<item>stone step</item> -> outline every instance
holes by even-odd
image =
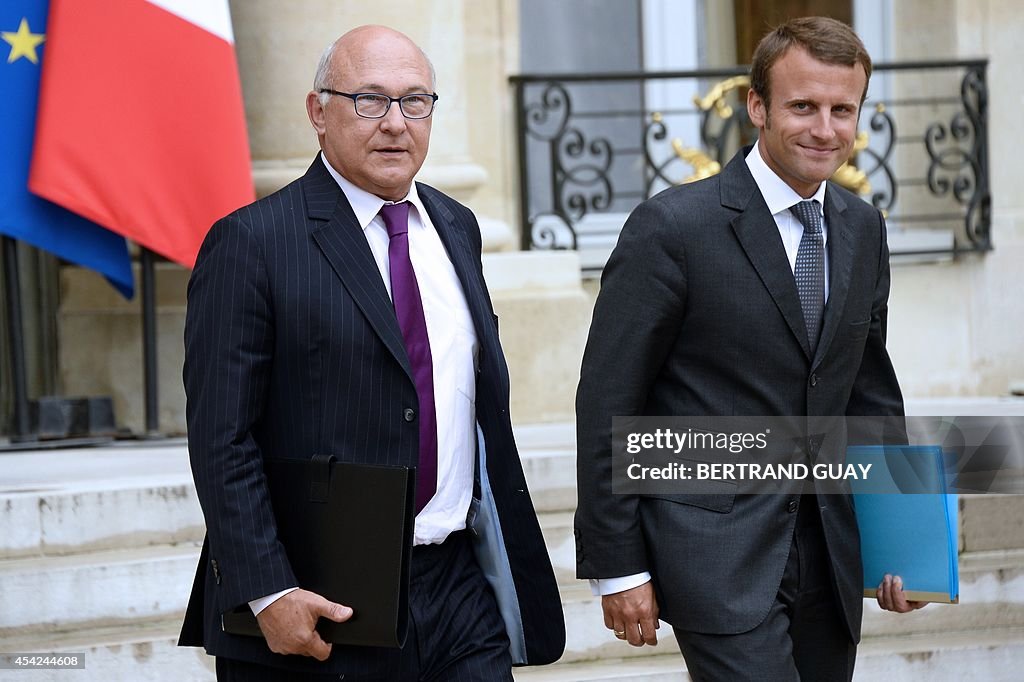
[[[575,471],[575,424],[571,422],[558,422],[546,424],[514,425],[514,434],[533,502],[538,512],[574,510],[576,506]]]
[[[969,680],[984,680],[988,682],[1008,682],[1020,680],[1022,663],[1024,659],[1024,628],[948,630],[940,635],[936,634],[896,637],[878,637],[866,638],[859,647],[854,680],[860,682],[883,680],[889,682],[926,680],[939,682]]]
[[[133,622],[127,625],[96,627],[70,632],[40,633],[10,637],[0,637],[0,650],[6,652],[84,654],[86,670],[73,672],[58,670],[21,672],[9,679],[63,682],[69,679],[91,680],[107,682],[136,682],[143,679],[152,682],[211,682],[215,680],[214,660],[201,649],[176,646],[181,623],[180,618]]]
[[[95,553],[90,555],[5,561],[0,569],[0,583],[4,584],[5,608],[0,617],[0,651],[90,651],[98,658],[118,658],[126,670],[145,657],[179,658],[187,655],[171,646],[178,628],[198,550],[197,546],[149,548],[145,550]],[[920,612],[899,615],[867,611],[861,671],[894,671],[897,679],[921,679],[909,675],[938,657],[941,671],[957,662],[946,649],[952,645],[969,652],[972,667],[984,665],[984,660],[973,661],[989,647],[996,656],[1014,657],[1024,652],[1024,625],[1020,584],[1024,555],[1007,553],[990,553],[963,558],[963,603],[955,606],[932,605]],[[568,633],[566,651],[560,665],[550,668],[552,680],[629,679],[648,680],[679,679],[681,663],[674,655],[676,643],[668,626],[661,628],[658,647],[631,648],[618,641],[603,626],[599,599],[591,595],[587,583],[563,574],[561,588]],[[120,636],[131,631],[133,646],[115,652],[97,633]],[[951,639],[949,634],[973,627],[972,638]],[[164,630],[151,638],[152,621],[162,619]],[[525,680],[540,672],[523,672]],[[586,666],[586,662],[600,661],[599,666]],[[885,660],[867,660],[885,655]]]
[[[202,540],[206,528],[192,481],[167,477],[151,481],[117,481],[102,489],[44,490],[0,493],[0,526],[10,530],[0,548],[0,559],[38,557],[130,548]],[[559,486],[556,477],[540,475],[531,486],[538,512],[543,516],[551,511],[558,520],[558,530],[553,537],[571,553],[574,549],[573,543],[565,544],[564,530],[568,530],[568,540],[572,540],[572,513],[563,510],[575,508],[575,487]],[[524,461],[532,471],[555,468],[567,457],[563,454],[532,454]]]
[[[199,549],[197,543],[56,557],[8,560],[0,564],[0,584],[4,585],[5,607],[0,614],[0,646],[11,637],[78,630],[82,631],[157,618],[179,618],[185,607]],[[941,642],[947,632],[966,629],[1024,629],[1024,552],[984,552],[961,558],[961,605],[931,605],[922,611],[900,615],[882,612],[867,602],[864,631],[867,640],[927,635]],[[568,631],[564,662],[611,658],[646,657],[675,646],[670,626],[661,627],[659,648],[627,648],[604,628],[599,598],[592,595],[587,582],[574,580],[571,573],[559,570],[560,588]]]
[[[574,577],[576,568],[575,555],[575,539],[573,531],[573,523],[574,513],[570,511],[559,511],[555,512],[541,512],[538,516],[547,549],[553,566],[557,571]]]
[[[5,651],[30,652],[85,653],[86,673],[79,673],[81,679],[168,682],[187,680],[201,682],[213,680],[213,660],[199,649],[175,647],[179,622],[165,619],[122,626],[91,629],[87,632],[57,633],[0,639],[0,647]],[[1024,629],[950,631],[941,638],[927,637],[868,638],[861,644],[854,679],[860,682],[884,679],[890,682],[933,680],[937,682],[972,679],[994,682],[1011,682],[1019,679],[1020,662],[1024,656]],[[655,654],[639,658],[617,658],[559,663],[545,667],[515,669],[514,676],[518,682],[675,682],[688,679],[681,655],[666,642],[651,650]],[[67,678],[68,671],[36,671],[24,679],[59,681]]]
[[[190,472],[184,440],[159,444],[12,454],[4,455],[4,476],[0,484],[0,526],[9,529],[0,548],[0,559],[72,553],[194,541],[202,537],[203,523]],[[522,459],[538,513],[553,512],[559,527],[548,534],[553,554],[565,554],[555,562],[571,568],[571,524],[561,523],[575,507],[575,453],[563,442],[569,435],[565,424],[518,429],[523,442]],[[1024,527],[1017,520],[1024,509],[1024,498],[986,495],[961,498],[965,550],[1024,548]]]
[[[556,511],[566,511],[573,510],[577,507],[576,488],[576,455],[573,449],[546,448],[542,449],[520,450],[520,456],[532,500],[538,513]]]
[[[130,477],[113,479],[104,485],[88,482],[28,490],[10,489],[0,493],[0,526],[8,530],[0,549],[0,559],[57,555],[197,541],[203,538],[204,525],[195,490],[188,472],[154,474],[151,478]],[[571,479],[574,474],[574,455],[565,451],[527,451],[523,460],[554,565],[573,571],[575,546],[572,530],[572,514],[576,501]],[[965,549],[1024,548],[1024,532],[1019,521],[1024,499],[1013,496],[965,496],[961,501],[965,526],[977,532],[967,533]]]
[[[0,563],[0,583],[3,587],[3,608],[0,612],[0,641],[6,637],[117,625],[158,618],[180,618],[183,614],[191,588],[200,549],[199,542],[173,546],[160,546],[53,557],[9,559]]]
[[[1024,629],[949,631],[940,638],[933,636],[909,636],[865,639],[859,647],[854,679],[858,682],[870,682],[883,679],[892,682],[983,680],[987,682],[1014,682],[1020,679],[1020,665],[1024,657]],[[636,659],[607,659],[561,663],[550,666],[515,670],[514,677],[519,682],[676,682],[690,679],[686,673],[684,661],[675,649],[663,649],[659,642],[657,655]]]
[[[104,489],[18,493],[0,496],[0,525],[13,531],[0,548],[0,559],[52,556],[170,544],[202,540],[206,528],[192,481],[167,479],[142,482],[120,481]]]
[[[584,661],[573,663],[559,663],[551,666],[522,668],[514,670],[514,679],[518,682],[677,682],[690,679],[685,670],[684,662],[677,649],[667,649],[668,653],[661,651],[663,646],[660,642],[657,648],[658,654],[642,658],[620,659],[611,658],[594,661]]]
[[[201,539],[204,531],[202,516],[193,486],[184,439],[116,445],[104,447],[12,453],[3,455],[3,477],[0,481],[0,525],[6,532],[0,546],[0,559],[57,555],[177,543]]]
[[[882,611],[873,600],[864,600],[863,637],[877,639],[913,636],[928,636],[941,639],[944,633],[975,629],[1024,630],[1024,550],[964,554],[960,560],[960,579],[961,595],[959,604],[931,604],[920,610],[905,615]],[[587,581],[573,580],[571,572],[559,571],[560,587],[567,628],[567,643],[565,661],[586,660],[598,658],[644,655],[653,651],[646,647],[639,649],[622,646],[604,626],[600,598],[592,595]],[[675,646],[671,627],[663,622],[658,639]]]
[[[69,623],[108,622],[182,612],[194,572],[201,532],[188,542],[56,556],[8,558],[0,563],[0,582],[4,587],[6,607],[0,614],[0,632],[26,627],[45,631],[63,627]],[[902,615],[882,612],[868,600],[865,610],[865,636],[900,635],[917,632],[936,632],[967,627],[1024,627],[1024,549],[965,553],[961,557],[961,603],[957,605],[932,605],[923,611]],[[596,656],[594,649],[619,644],[610,639],[602,623],[599,600],[591,595],[587,582],[574,579],[574,547],[571,512],[549,512],[540,514],[541,524],[562,591],[570,637],[569,655],[572,660]]]
[[[203,519],[192,478],[185,441],[180,439],[147,444],[115,445],[106,447],[12,453],[4,455],[4,472],[0,484],[0,526],[6,530],[0,542],[0,560],[135,548],[201,540],[204,533]],[[557,444],[566,427],[545,426],[519,429],[526,444],[521,457],[537,508],[541,512],[575,509],[575,454]]]
[[[0,581],[5,602],[0,614],[0,643],[13,636],[68,632],[76,634],[158,618],[179,619],[187,598],[202,534],[202,521],[191,480],[183,441],[145,446],[118,447],[54,453],[39,452],[4,456],[4,475],[0,487],[0,519],[8,532],[0,549]],[[626,658],[647,659],[676,648],[669,627],[661,629],[661,647],[636,649],[622,645],[603,627],[599,599],[592,596],[586,582],[573,579],[575,564],[572,525],[574,454],[565,444],[569,433],[564,424],[528,430],[522,435],[524,464],[538,505],[542,529],[559,579],[569,633],[565,662]],[[1024,550],[967,551],[961,558],[962,604],[953,606],[933,605],[922,611],[897,617],[866,604],[865,635],[870,639],[927,635],[933,638],[972,627],[1003,630],[1024,627]],[[982,496],[962,498],[964,518],[983,510],[986,517],[1005,517],[1003,505],[1020,502],[1011,497]],[[999,538],[987,540],[987,546],[999,546]]]

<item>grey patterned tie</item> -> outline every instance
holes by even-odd
[[[793,214],[804,226],[803,234],[798,249],[794,270],[795,280],[808,335],[812,356],[816,350],[822,324],[825,299],[825,280],[823,238],[820,208],[816,200],[798,202],[790,208]]]

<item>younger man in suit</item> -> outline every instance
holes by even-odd
[[[857,36],[843,23],[818,17],[792,20],[765,36],[754,54],[747,108],[760,136],[755,146],[741,151],[717,177],[668,190],[640,205],[629,218],[605,269],[584,359],[577,400],[579,508],[576,517],[578,577],[592,579],[602,598],[605,626],[632,645],[656,644],[659,615],[672,625],[693,680],[848,680],[852,675],[861,619],[861,574],[856,520],[848,497],[814,495],[620,495],[611,491],[611,428],[613,416],[678,416],[902,415],[902,395],[885,347],[889,268],[884,223],[879,211],[827,180],[851,155],[872,62]],[[905,600],[897,583],[889,579],[879,589],[879,604],[903,612],[917,606]]]

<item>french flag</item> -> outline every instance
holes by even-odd
[[[47,54],[42,76],[29,190],[186,267],[192,267],[204,235],[216,219],[253,200],[254,195],[244,111],[227,0],[52,0],[47,29]]]

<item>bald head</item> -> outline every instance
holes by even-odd
[[[333,43],[322,56],[315,78],[313,91],[307,94],[306,103],[309,119],[316,132],[325,160],[343,177],[360,188],[387,200],[398,201],[406,195],[428,152],[435,94],[433,69],[423,51],[404,34],[384,26],[363,26],[347,33]]]
[[[320,58],[314,78],[313,89],[318,92],[325,88],[330,88],[332,83],[346,71],[355,68],[357,64],[380,54],[388,55],[397,62],[406,61],[412,67],[425,66],[429,73],[431,91],[436,90],[436,77],[434,67],[424,51],[405,34],[385,26],[377,25],[364,25],[351,30],[343,35],[326,48]],[[325,103],[328,94],[322,92],[321,101]]]

